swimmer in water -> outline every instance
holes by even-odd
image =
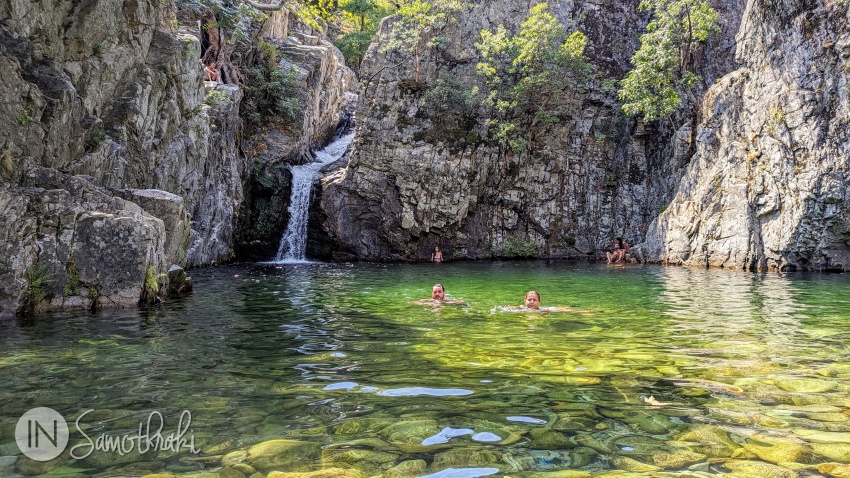
[[[541,307],[541,297],[539,292],[535,290],[529,290],[524,296],[522,306],[506,306],[494,308],[494,311],[497,310],[513,312],[541,312],[545,313],[552,312],[568,312],[583,316],[592,315],[589,311],[576,311],[566,307],[551,306],[549,307]]]
[[[421,299],[413,302],[420,305],[428,305],[437,306],[447,304],[464,304],[464,301],[460,299],[445,299],[445,287],[437,282],[432,288],[432,294],[431,299]]]

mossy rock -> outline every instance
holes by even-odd
[[[696,453],[686,450],[674,450],[676,451],[652,453],[651,460],[653,464],[663,469],[669,470],[682,468],[688,465],[704,460],[706,456],[702,454]]]
[[[433,471],[438,471],[449,468],[488,467],[494,467],[503,469],[504,465],[499,454],[491,451],[474,448],[461,448],[444,451],[435,455],[432,465]]]
[[[657,466],[648,464],[626,456],[612,456],[608,458],[612,465],[618,469],[633,472],[654,472],[662,470]]]
[[[823,393],[831,391],[835,389],[838,383],[832,381],[826,380],[803,378],[786,378],[784,379],[777,379],[773,381],[778,387],[788,392],[803,393]]]
[[[629,414],[623,421],[639,428],[640,430],[653,435],[666,434],[680,426],[671,421],[669,417],[655,413],[651,413],[647,411],[638,411]]]
[[[434,435],[439,432],[441,428],[436,420],[427,419],[425,420],[407,420],[395,423],[385,427],[380,432],[381,436],[393,445],[398,447],[403,450],[413,452],[426,450],[427,447],[422,446],[422,441],[429,437]]]
[[[427,465],[424,460],[418,459],[420,460],[409,460],[402,462],[386,471],[382,476],[382,478],[412,478],[422,476],[426,474]]]
[[[362,475],[358,471],[338,468],[330,468],[322,470],[309,472],[273,472],[268,474],[267,478],[362,478]]]
[[[319,459],[322,447],[317,443],[283,439],[268,441],[252,446],[247,452],[246,462],[257,470],[266,471],[285,469],[296,469]]]
[[[830,432],[817,430],[803,429],[794,429],[792,433],[812,443],[842,443],[850,445],[850,432]]]
[[[326,467],[334,467],[343,466],[356,468],[371,476],[389,469],[398,457],[394,454],[378,451],[362,449],[344,449],[332,448],[322,450],[322,464]]]
[[[850,464],[832,463],[824,463],[817,466],[818,471],[830,477],[837,478],[850,478]]]
[[[774,464],[784,462],[796,462],[805,461],[803,458],[810,455],[811,450],[804,445],[789,439],[777,437],[753,436],[748,443],[743,444],[744,449],[754,454],[760,459]]]
[[[341,423],[333,429],[333,433],[339,435],[361,435],[370,432],[374,433],[390,425],[395,422],[388,419],[350,419]]]
[[[850,462],[850,446],[844,443],[813,443],[811,446],[814,453],[825,457],[831,460],[843,462]]]
[[[559,414],[558,420],[552,425],[552,429],[557,431],[571,433],[592,429],[598,422],[598,418],[594,418],[590,416],[582,416]]]
[[[703,454],[714,457],[728,457],[741,446],[734,442],[729,436],[727,431],[719,427],[708,425],[697,425],[690,428],[684,433],[677,437],[677,441],[688,442],[694,444],[688,448]]]
[[[531,439],[527,446],[534,449],[553,450],[560,450],[575,447],[574,443],[563,433],[547,429],[533,429],[529,432]]]
[[[23,455],[19,456],[16,462],[16,468],[20,474],[28,476],[35,476],[48,474],[53,469],[67,464],[70,462],[63,455],[48,461],[39,461],[33,460]]]
[[[759,461],[741,460],[728,460],[722,464],[734,473],[749,477],[770,478],[797,478],[799,474],[789,469]]]
[[[613,450],[605,443],[595,438],[591,435],[587,434],[579,434],[574,437],[574,442],[582,446],[589,448],[594,450],[605,455],[610,454]]]
[[[223,467],[232,466],[238,464],[244,463],[247,458],[248,453],[244,450],[239,450],[227,454],[223,456],[221,463]]]
[[[177,475],[166,473],[157,473],[153,474],[143,475],[142,478],[177,478]]]
[[[575,470],[559,470],[561,471],[543,472],[527,472],[515,475],[522,478],[592,478],[591,474],[587,472]]]
[[[594,461],[598,455],[596,451],[590,448],[584,447],[577,447],[570,452],[571,459],[570,468],[581,468],[588,465]]]
[[[258,471],[249,465],[242,463],[238,463],[240,464],[236,464],[231,467],[232,468],[239,471],[245,475],[246,476],[250,476]]]

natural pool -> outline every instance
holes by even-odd
[[[21,474],[140,476],[155,473],[212,477],[266,476],[270,471],[332,471],[307,476],[463,477],[494,476],[574,477],[583,476],[850,476],[850,281],[843,275],[797,274],[785,275],[633,265],[622,267],[566,262],[484,262],[433,264],[324,264],[231,266],[193,271],[195,295],[147,310],[41,317],[31,324],[0,322],[0,477]],[[72,423],[88,409],[80,424],[89,437],[133,435],[155,410],[165,416],[165,433],[174,433],[183,410],[191,412],[190,435],[200,453],[151,451],[146,454],[95,451],[85,460],[73,460],[67,452],[45,463],[18,456],[14,426],[24,412],[40,405],[64,414],[71,428],[69,447],[86,442]],[[568,306],[578,313],[532,314],[500,311],[497,306],[519,304],[526,289],[539,289],[544,305]],[[434,308],[411,303],[428,296],[435,281],[467,304]]]

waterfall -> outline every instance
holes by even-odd
[[[330,143],[314,154],[315,161],[302,165],[290,167],[292,178],[290,204],[288,210],[290,217],[289,222],[281,240],[275,262],[292,263],[305,262],[305,256],[307,237],[307,227],[312,186],[319,175],[321,168],[339,159],[345,154],[353,139],[354,135],[353,127],[338,136]]]

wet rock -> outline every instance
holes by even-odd
[[[693,425],[684,433],[678,436],[676,439],[682,442],[689,443],[692,449],[709,456],[714,457],[731,457],[734,451],[742,447],[730,439],[727,431],[720,427],[709,425]]]
[[[422,441],[442,430],[437,421],[428,419],[429,420],[406,420],[387,426],[380,431],[380,435],[393,445],[405,451],[423,451],[428,448],[422,445]]]
[[[818,455],[824,456],[830,460],[844,462],[850,462],[850,446],[845,443],[814,443],[810,445],[813,452]]]
[[[545,429],[532,429],[529,433],[531,439],[528,444],[528,447],[535,449],[542,449],[557,450],[569,448],[575,446],[564,433]]]
[[[358,471],[338,468],[331,468],[318,471],[290,473],[286,472],[273,472],[269,474],[267,478],[362,478],[362,475]]]
[[[191,278],[187,276],[183,268],[175,264],[172,264],[167,273],[168,283],[167,295],[172,296],[190,292],[193,290],[193,282]]]
[[[389,469],[383,474],[383,478],[412,478],[422,476],[426,474],[427,465],[424,460],[418,459],[420,460],[410,460],[404,461]]]
[[[834,463],[823,463],[817,466],[818,471],[825,474],[830,477],[839,478],[850,478],[850,464]]]
[[[659,452],[651,454],[651,462],[662,469],[670,470],[683,468],[691,464],[701,461],[705,459],[705,455],[685,450],[678,450],[670,452]]]
[[[654,472],[662,469],[660,467],[648,464],[626,456],[611,456],[609,460],[613,466],[619,469],[632,472]]]
[[[282,439],[268,441],[255,445],[248,449],[244,462],[259,470],[294,469],[319,459],[321,452],[321,446],[316,443]]]
[[[743,444],[744,449],[754,454],[763,460],[771,463],[794,462],[805,462],[804,458],[811,454],[811,450],[807,446],[792,439],[779,437],[770,437],[762,435],[750,437],[747,443]]]
[[[797,478],[798,474],[795,472],[786,468],[758,461],[742,460],[728,460],[722,463],[724,467],[729,469],[736,473],[742,474],[748,476],[756,476],[766,478]]]
[[[358,469],[371,476],[379,473],[390,468],[398,457],[397,455],[380,451],[360,449],[348,449],[331,448],[322,450],[322,461],[323,465],[330,468],[349,467]]]
[[[505,468],[498,453],[479,449],[469,449],[460,448],[444,451],[436,454],[431,468],[435,471],[451,468],[480,467],[486,467]]]

